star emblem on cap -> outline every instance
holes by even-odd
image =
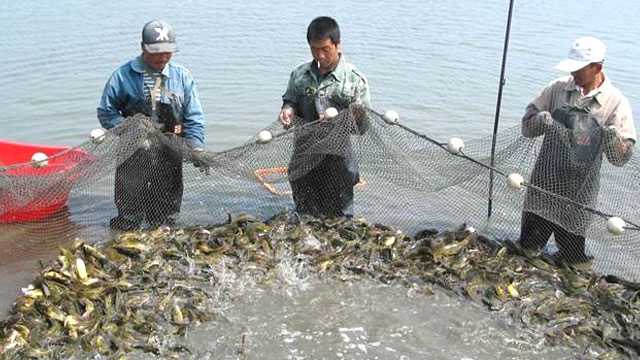
[[[161,41],[165,40],[168,41],[169,39],[168,35],[169,29],[168,27],[161,27],[157,28],[154,28],[158,35],[155,40],[157,41]]]

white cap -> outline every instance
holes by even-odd
[[[592,63],[602,62],[604,59],[606,51],[606,47],[604,43],[595,37],[582,37],[575,40],[572,45],[571,49],[569,53],[568,59],[562,61],[555,66],[556,69],[566,72],[573,72],[579,70]]]

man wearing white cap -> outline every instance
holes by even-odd
[[[201,153],[205,138],[205,119],[193,78],[187,69],[171,60],[174,53],[178,51],[175,33],[170,25],[161,21],[149,21],[143,26],[141,46],[142,54],[124,64],[114,72],[106,83],[97,111],[98,118],[103,128],[110,129],[121,124],[126,117],[143,114],[153,119],[166,136],[182,136],[195,152]],[[115,177],[115,201],[119,216],[110,219],[110,228],[118,230],[130,230],[138,228],[144,219],[153,226],[174,223],[180,211],[183,192],[182,173],[182,155],[170,146],[159,144],[152,147],[139,149],[117,167]],[[207,167],[194,161],[194,166]]]
[[[599,39],[592,37],[580,37],[573,42],[568,59],[560,62],[554,68],[572,74],[557,79],[547,84],[528,106],[522,119],[522,132],[525,137],[545,136],[529,183],[544,190],[527,189],[522,217],[520,244],[524,248],[541,250],[553,232],[559,250],[553,257],[563,262],[580,263],[591,259],[585,253],[585,233],[593,215],[577,204],[593,207],[599,190],[599,176],[603,152],[612,165],[623,166],[629,159],[636,140],[636,134],[629,102],[602,71],[607,47]],[[547,193],[553,193],[561,197],[554,196]]]

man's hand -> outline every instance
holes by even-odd
[[[556,139],[560,141],[555,145],[559,145],[561,144],[566,147],[571,147],[571,131],[565,127],[559,122],[554,119],[549,111],[541,111],[536,114],[533,120],[534,125],[542,133],[554,133]]]
[[[284,128],[287,129],[291,127],[292,126],[293,118],[293,109],[289,107],[285,107],[280,111],[279,118],[280,122],[282,123]]]
[[[619,136],[615,127],[615,126],[612,125],[606,128],[605,127],[604,136],[604,140],[605,146],[609,147],[614,146],[621,140]]]
[[[525,115],[522,120],[522,133],[524,137],[531,138],[536,137],[542,135],[552,126],[555,121],[549,111],[540,111],[532,104],[528,104]]]
[[[549,111],[541,111],[535,116],[534,120],[536,124],[536,126],[539,126],[543,128],[553,125],[554,121],[553,117]]]
[[[620,136],[615,127],[613,125],[604,129],[603,148],[609,162],[616,166],[622,166],[628,162],[631,157],[634,143],[632,140],[625,139],[624,137]]]
[[[210,169],[211,167],[207,161],[205,157],[204,150],[203,148],[194,148],[193,151],[193,163],[194,167],[198,168],[199,170],[207,175],[210,175]]]
[[[357,129],[357,133],[361,135],[365,133],[369,128],[369,121],[367,113],[364,106],[360,104],[353,104],[350,106],[350,110],[356,125]]]

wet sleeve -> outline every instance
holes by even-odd
[[[184,102],[183,106],[184,112],[184,117],[182,126],[185,138],[194,146],[199,148],[204,147],[205,137],[205,119],[203,110],[201,104],[196,86],[190,73],[185,73],[183,78],[184,94]]]
[[[636,132],[634,124],[633,117],[630,105],[628,101],[624,96],[622,98],[616,109],[609,118],[606,122],[606,126],[614,125],[618,133],[624,138],[630,140],[634,143],[636,142]]]
[[[282,96],[283,103],[281,108],[289,107],[292,109],[294,114],[297,114],[296,103],[297,105],[299,94],[296,93],[295,86],[295,79],[294,72],[292,71],[289,79],[287,87],[285,92]]]
[[[604,152],[610,163],[616,166],[623,166],[630,160],[636,140],[636,134],[631,109],[628,100],[623,96],[621,100],[605,123],[605,127],[613,126],[615,129],[614,135],[605,136],[605,140],[604,148]]]
[[[544,127],[536,121],[536,116],[539,112],[544,111],[552,112],[554,93],[556,90],[558,85],[557,81],[552,81],[545,86],[538,94],[527,106],[524,114],[521,120],[521,126],[522,136],[530,138],[542,135],[544,131]]]
[[[118,70],[111,75],[104,88],[97,111],[97,116],[100,123],[105,129],[110,129],[123,122],[123,118],[120,111],[121,111],[123,104],[121,97],[122,88],[123,86],[122,77]]]
[[[544,129],[541,125],[536,122],[536,116],[540,111],[535,104],[531,103],[526,106],[525,113],[521,120],[521,131],[523,136],[529,138],[536,137],[542,135],[544,131]]]
[[[355,128],[351,130],[352,134],[362,135],[370,129],[370,124],[367,112],[362,108],[371,108],[370,94],[368,84],[365,78],[358,76],[355,89],[354,89],[352,101],[349,108],[355,120]]]

